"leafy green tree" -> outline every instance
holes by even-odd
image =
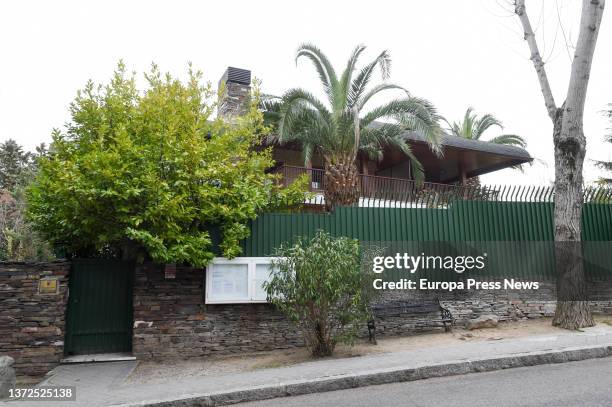
[[[314,357],[331,355],[338,341],[351,343],[361,324],[368,319],[368,290],[363,288],[369,285],[368,274],[361,270],[360,250],[358,241],[344,237],[335,238],[322,231],[318,231],[312,239],[299,238],[294,245],[285,245],[278,249],[270,279],[265,285],[269,300],[282,312],[295,322],[303,334],[307,346]]]
[[[0,260],[7,261],[41,261],[48,260],[53,257],[49,245],[38,236],[32,229],[31,225],[25,218],[25,205],[24,186],[31,181],[36,171],[36,164],[39,156],[45,153],[46,149],[43,144],[37,148],[37,153],[25,152],[22,147],[15,141],[10,139],[0,145]]]
[[[14,139],[9,139],[0,145],[0,190],[3,189],[9,191],[13,191],[18,185],[23,183],[27,172],[30,168],[32,155],[24,150]]]
[[[414,130],[421,134],[434,150],[438,151],[440,130],[436,110],[427,100],[412,96],[403,88],[395,84],[385,83],[369,86],[375,72],[379,67],[383,81],[389,78],[391,61],[388,51],[383,51],[372,61],[357,70],[358,61],[366,46],[359,45],[354,49],[343,72],[338,76],[326,55],[318,48],[310,43],[299,47],[296,59],[306,58],[312,62],[318,74],[327,102],[323,102],[306,90],[298,88],[288,90],[278,102],[269,104],[271,111],[267,117],[273,117],[276,109],[278,139],[280,143],[300,143],[304,154],[305,162],[309,162],[316,151],[323,156],[325,163],[324,195],[328,208],[341,204],[354,204],[359,198],[358,172],[356,162],[359,156],[380,160],[386,147],[401,151],[410,159],[416,179],[423,179],[422,167],[403,136],[405,130]],[[392,100],[379,106],[370,106],[370,101],[382,92],[389,90],[400,90],[405,93],[405,97]]]
[[[106,251],[125,258],[141,258],[146,255],[161,263],[185,263],[202,267],[213,257],[211,229],[220,230],[222,255],[233,257],[240,253],[239,241],[249,235],[247,223],[261,211],[280,202],[290,203],[305,198],[298,189],[279,190],[273,176],[265,172],[273,163],[270,150],[254,149],[266,132],[261,113],[256,109],[257,91],[248,113],[235,124],[230,125],[212,117],[216,105],[215,96],[210,84],[203,84],[201,73],[190,68],[185,82],[160,72],[155,64],[145,76],[147,87],[141,91],[137,89],[134,75],[127,74],[121,62],[108,85],[102,86],[89,82],[70,106],[71,120],[64,131],[54,130],[51,153],[40,159],[38,176],[28,190],[29,216],[35,227],[50,241],[76,255],[94,255]]]
[[[22,187],[18,187],[15,191],[11,193],[5,190],[0,192],[0,261],[47,261],[54,257],[49,244],[45,241],[32,229],[32,225],[25,217],[25,199]]]

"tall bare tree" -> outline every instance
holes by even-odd
[[[594,322],[586,298],[586,291],[581,253],[581,217],[583,202],[583,164],[586,148],[586,141],[583,129],[583,114],[590,72],[599,30],[606,0],[583,0],[578,38],[576,44],[567,93],[565,101],[559,107],[555,102],[548,79],[544,63],[527,12],[524,0],[514,0],[514,10],[520,21],[524,31],[524,37],[529,47],[531,57],[539,82],[548,114],[553,123],[553,134],[555,165],[555,185],[554,230],[556,253],[556,266],[558,277],[558,299],[553,324],[568,329],[577,329],[588,326],[593,326]]]

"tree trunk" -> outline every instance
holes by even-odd
[[[580,127],[574,126],[569,133],[563,131],[565,105],[557,111],[554,123],[555,169],[554,229],[555,245],[555,262],[557,277],[557,305],[553,321],[553,325],[569,329],[577,329],[594,325],[588,301],[581,247],[581,217],[583,204],[582,181],[582,170],[586,147],[586,141]]]
[[[352,205],[358,202],[360,193],[359,182],[359,174],[354,159],[347,158],[343,158],[333,163],[329,162],[326,164],[324,180],[324,193],[326,210],[330,210],[339,205]]]
[[[312,356],[317,357],[321,357],[332,356],[334,349],[334,345],[333,341],[328,338],[325,332],[324,326],[321,322],[317,322],[315,326],[315,331],[313,334],[313,345],[311,351]]]
[[[479,175],[471,178],[467,178],[460,183],[463,191],[462,198],[464,200],[486,200],[487,198],[482,192],[482,190]]]
[[[589,77],[597,39],[606,0],[583,0],[579,32],[574,53],[566,100],[561,108],[557,108],[546,73],[545,66],[540,54],[534,33],[526,11],[525,0],[515,0],[515,10],[524,30],[524,37],[530,49],[531,57],[539,82],[549,116],[553,123],[553,136],[555,159],[554,234],[555,242],[555,260],[557,276],[557,304],[553,324],[568,329],[575,329],[595,325],[588,305],[581,244],[581,220],[583,201],[582,185],[583,179],[582,175],[586,144],[586,140],[583,133],[583,116]]]

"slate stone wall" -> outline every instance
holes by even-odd
[[[304,346],[297,329],[272,307],[265,304],[204,305],[204,269],[178,268],[175,279],[165,279],[162,267],[149,264],[137,268],[134,297],[134,333],[133,348],[135,356],[141,359],[185,358],[220,354],[236,354]],[[495,314],[502,321],[537,318],[553,316],[555,307],[555,283],[541,283],[540,289],[535,291],[473,290],[452,293],[442,292],[437,294],[401,291],[387,292],[376,301],[381,304],[410,299],[414,300],[420,296],[432,297],[438,295],[442,304],[452,312],[457,321],[457,326],[465,326],[469,320],[484,314]],[[423,332],[444,331],[438,313],[409,315],[387,315],[376,320],[378,336],[407,335]],[[611,301],[593,303],[595,313],[604,313],[612,311]],[[362,334],[367,337],[367,330],[364,325]]]
[[[303,345],[301,338],[293,325],[270,305],[262,304],[204,305],[204,270],[177,267],[175,279],[167,279],[161,266],[149,264],[136,267],[134,294],[134,323],[133,352],[138,358],[145,359],[185,358],[218,354],[234,354],[276,349],[280,349]]]
[[[45,374],[58,364],[63,356],[65,317],[65,313],[68,295],[68,280],[70,263],[65,261],[46,263],[0,263],[0,355],[8,355],[15,359],[14,368],[19,378],[37,378]],[[39,280],[46,279],[57,279],[58,285],[57,293],[49,294],[39,294]]]
[[[438,297],[442,306],[450,310],[456,320],[456,326],[465,327],[468,321],[482,315],[491,314],[497,315],[500,321],[514,321],[522,319],[533,319],[554,316],[556,304],[556,283],[552,281],[540,281],[539,290],[468,290],[449,292],[390,291],[383,294],[378,300],[379,304],[392,303],[396,301],[419,301],[419,297],[431,299]],[[440,319],[441,314],[437,313],[409,315],[404,314],[388,315],[376,319],[377,335],[405,335],[413,333],[436,331],[443,331],[444,327]],[[600,282],[589,286],[589,292],[598,301],[591,301],[591,308],[594,314],[612,315],[612,282]]]
[[[177,268],[174,279],[166,279],[162,265],[144,264],[136,268],[134,295],[134,327],[133,354],[141,359],[186,358],[219,354],[237,354],[303,346],[303,340],[294,326],[270,305],[258,304],[204,305],[204,269]],[[0,355],[9,355],[15,359],[15,370],[20,378],[39,378],[57,365],[63,356],[65,321],[70,263],[65,261],[47,263],[0,263]],[[442,304],[453,312],[459,326],[482,314],[496,314],[501,321],[552,316],[555,308],[555,294],[554,283],[544,283],[538,291],[472,291],[438,294]],[[410,315],[393,315],[377,319],[377,335],[406,335],[443,329],[437,313]],[[416,298],[420,293],[397,291],[385,293],[377,302],[384,303]],[[39,294],[39,281],[46,278],[57,278],[58,289],[56,294]],[[594,312],[608,314],[612,313],[612,302],[603,300],[592,303]],[[600,299],[612,298],[612,292],[602,294],[600,290],[611,290],[608,286],[597,285]],[[363,335],[368,335],[364,326]]]
[[[539,290],[534,291],[528,290],[467,290],[452,292],[431,292],[407,291],[401,290],[385,292],[378,300],[378,304],[392,304],[397,301],[417,301],[438,297],[442,306],[450,310],[456,321],[456,326],[462,327],[466,325],[468,320],[487,314],[493,314],[498,316],[500,321],[511,321],[525,318],[529,319],[554,316],[555,306],[555,284],[551,282],[541,283]],[[414,333],[437,331],[443,331],[444,327],[440,320],[440,315],[437,311],[432,313],[411,315],[402,314],[386,315],[376,319],[377,335],[404,335]]]

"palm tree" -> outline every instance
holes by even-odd
[[[473,107],[468,107],[465,113],[462,121],[450,123],[447,119],[443,119],[446,123],[449,131],[451,135],[473,140],[480,140],[484,133],[491,127],[498,127],[503,130],[503,123],[491,114],[485,114],[480,117],[475,113]],[[502,134],[488,140],[481,140],[494,144],[515,146],[525,148],[527,144],[521,136],[512,134]],[[480,186],[479,177],[473,177],[468,181],[471,186]],[[523,168],[519,166],[515,168]]]
[[[389,78],[390,58],[388,51],[383,51],[371,62],[356,71],[358,59],[366,48],[360,44],[353,51],[343,72],[338,76],[326,55],[313,44],[304,44],[297,49],[296,62],[301,58],[306,58],[312,62],[318,74],[327,100],[324,102],[306,90],[298,88],[288,90],[276,105],[278,112],[275,116],[273,112],[267,117],[277,117],[277,137],[281,144],[293,142],[301,144],[305,163],[309,163],[314,153],[322,154],[325,165],[324,192],[327,209],[340,205],[351,205],[359,200],[357,157],[381,160],[385,148],[395,148],[409,157],[416,180],[423,180],[423,170],[403,135],[405,130],[417,131],[423,135],[433,150],[439,152],[439,118],[433,105],[424,99],[411,96],[405,89],[397,85],[384,82],[368,87],[377,68],[381,71],[383,81]],[[366,110],[366,106],[373,97],[386,90],[401,90],[406,96]],[[269,107],[274,108],[275,102],[268,102]]]
[[[496,126],[503,130],[503,126],[501,121],[491,114],[485,114],[479,118],[471,106],[465,112],[463,120],[459,122],[453,122],[452,124],[445,119],[443,120],[447,123],[449,132],[455,136],[475,140],[480,140],[483,134],[491,127]],[[526,148],[526,142],[521,136],[510,134],[503,134],[488,140],[483,140],[494,144],[518,146],[518,147]]]

